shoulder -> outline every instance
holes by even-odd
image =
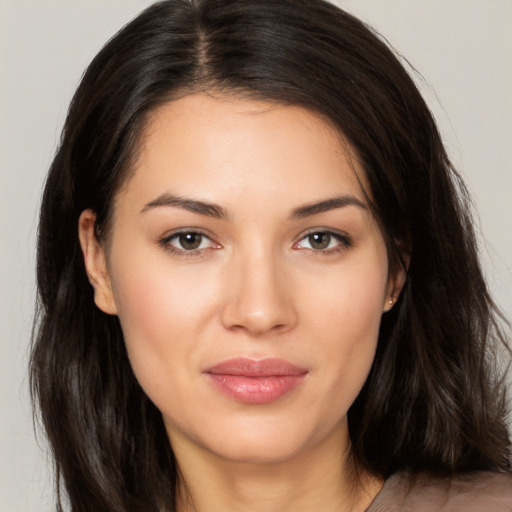
[[[478,472],[442,477],[425,474],[413,474],[404,472],[393,475],[385,483],[381,491],[367,510],[367,512],[474,512],[480,511],[485,512],[512,512],[512,475],[508,474],[488,472]]]

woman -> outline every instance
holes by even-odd
[[[38,281],[41,306],[32,355],[32,386],[55,457],[58,485],[63,484],[73,511],[346,510],[509,510],[512,505],[509,440],[506,428],[504,388],[491,363],[498,344],[505,341],[480,269],[465,188],[451,166],[428,108],[394,54],[362,23],[328,3],[317,0],[213,0],[201,1],[171,0],[151,6],[113,38],[91,63],[74,97],[44,193],[39,234]]]

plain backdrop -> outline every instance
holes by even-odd
[[[142,0],[32,0],[0,0],[0,405],[0,512],[46,512],[52,510],[51,465],[45,451],[43,439],[35,440],[27,389],[26,365],[34,299],[34,269],[37,210],[45,174],[55,150],[68,103],[86,65],[109,37],[150,2]],[[508,318],[512,318],[512,82],[512,0],[339,0],[338,4],[362,17],[384,34],[390,43],[422,73],[415,76],[437,118],[452,158],[466,180],[479,212],[479,223],[485,244],[482,255],[491,288]]]

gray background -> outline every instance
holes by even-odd
[[[38,204],[45,173],[55,149],[69,100],[86,65],[107,39],[149,2],[141,0],[80,0],[56,1],[0,0],[0,406],[0,512],[42,512],[51,510],[52,494],[49,460],[44,450],[44,441],[35,442],[27,391],[26,363],[34,298],[34,248]],[[512,318],[512,150],[512,0],[347,0],[336,3],[370,21],[426,78],[417,78],[438,120],[452,158],[466,179],[480,215],[479,222],[485,243],[482,255],[491,288],[508,318]]]

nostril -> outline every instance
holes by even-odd
[[[279,333],[290,329],[294,322],[295,315],[287,308],[276,308],[266,312],[251,313],[239,308],[226,306],[224,309],[221,320],[225,328],[231,331],[245,331],[251,335],[258,336],[271,332],[275,333]]]
[[[275,262],[264,262],[254,263],[254,254],[250,265],[245,260],[244,269],[240,268],[231,284],[230,288],[224,297],[220,312],[221,321],[224,327],[232,331],[246,331],[254,336],[260,335],[271,332],[278,333],[288,330],[296,323],[297,316],[295,308],[294,298],[290,284],[276,274]]]

